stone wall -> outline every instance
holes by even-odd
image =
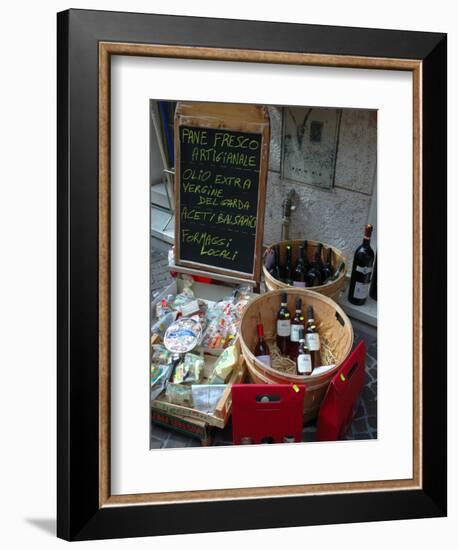
[[[376,183],[377,127],[376,111],[344,109],[342,115],[336,164],[335,183],[333,190],[324,190],[310,185],[282,180],[280,171],[282,122],[282,107],[269,107],[271,126],[271,134],[264,234],[264,241],[267,245],[281,239],[281,206],[284,198],[290,189],[294,189],[299,197],[298,207],[292,214],[290,226],[290,239],[304,238],[329,243],[341,249],[351,262],[355,248],[361,243],[364,225],[368,222],[373,190]]]

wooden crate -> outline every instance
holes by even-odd
[[[205,422],[211,426],[223,429],[226,425],[231,413],[232,398],[231,393],[232,384],[241,383],[244,379],[246,371],[246,367],[243,355],[241,353],[238,364],[234,369],[228,382],[225,390],[219,401],[215,410],[212,414],[203,412],[188,406],[174,404],[167,401],[164,392],[156,399],[151,402],[152,409],[158,410],[188,418],[195,419]],[[214,361],[217,359],[206,357],[207,361]]]
[[[211,428],[207,423],[197,419],[188,418],[178,415],[172,414],[163,410],[152,407],[151,412],[151,419],[153,423],[192,438],[199,440],[203,446],[211,445]]]

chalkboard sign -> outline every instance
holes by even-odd
[[[210,127],[205,116],[198,120],[192,120],[193,124],[182,124],[177,116],[176,137],[178,144],[176,191],[178,196],[176,214],[176,261],[178,265],[201,266],[205,270],[232,273],[255,280],[259,277],[259,263],[265,199],[266,149],[261,125],[258,132],[234,129],[229,126],[240,128],[234,119],[220,121],[217,127]],[[241,124],[247,126],[247,121],[243,120]]]

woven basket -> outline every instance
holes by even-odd
[[[271,291],[261,295],[249,304],[242,318],[240,328],[240,345],[252,383],[284,384],[305,383],[307,386],[304,407],[304,422],[310,421],[315,418],[329,383],[343,361],[347,358],[351,351],[353,343],[353,329],[350,321],[339,305],[326,296],[312,291],[289,287],[288,289]],[[256,358],[253,354],[257,338],[256,325],[259,321],[259,313],[262,320],[267,340],[275,335],[276,329],[276,319],[280,304],[280,296],[283,292],[287,293],[289,311],[294,312],[296,298],[300,297],[302,301],[302,310],[305,315],[308,305],[312,305],[314,310],[314,316],[322,344],[323,357],[328,359],[324,363],[335,364],[335,368],[321,375],[315,376],[300,376],[294,373],[290,373],[267,366]],[[333,361],[328,361],[331,356]]]
[[[332,257],[332,266],[335,271],[342,261],[345,263],[345,267],[339,275],[337,279],[326,284],[308,288],[308,289],[330,297],[338,302],[344,284],[347,271],[347,262],[346,258],[340,250],[328,244],[322,243],[324,258],[328,248],[332,248],[333,252]],[[279,249],[280,255],[280,261],[283,265],[286,257],[286,245],[292,245],[292,257],[294,266],[297,260],[299,248],[304,242],[303,240],[289,240],[276,243]],[[291,288],[291,286],[273,277],[265,267],[263,261],[263,272],[266,286],[270,290],[284,289]],[[309,240],[307,247],[307,257],[309,261],[313,261],[316,247],[320,244],[316,241]]]

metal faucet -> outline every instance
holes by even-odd
[[[298,196],[294,189],[291,189],[287,194],[282,204],[282,216],[281,239],[282,241],[289,240],[289,228],[291,213],[297,208]]]

